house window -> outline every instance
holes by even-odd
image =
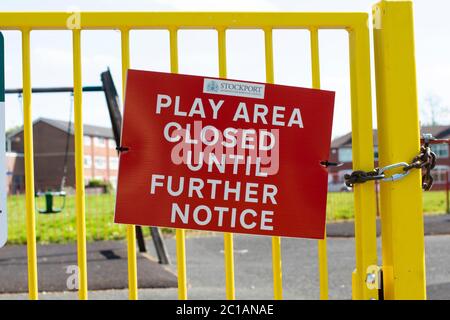
[[[447,181],[447,179],[450,179],[450,167],[445,165],[438,165],[432,170],[433,182],[433,183],[438,184],[445,184]]]
[[[447,144],[433,144],[435,145],[431,145],[431,150],[435,153],[437,158],[448,158],[449,156],[449,145]]]
[[[108,145],[110,149],[116,149],[116,143],[114,139],[109,139],[108,141]]]
[[[85,155],[84,158],[84,168],[91,168],[92,164],[92,160],[91,156],[87,155]]]
[[[84,145],[86,146],[90,146],[91,144],[91,137],[89,136],[84,136]]]
[[[118,180],[116,176],[111,176],[109,179],[109,180],[111,184],[114,189],[117,189],[117,182]]]
[[[100,169],[106,169],[106,158],[102,156],[96,156],[95,159],[95,168]]]
[[[339,148],[338,153],[338,155],[339,161],[344,162],[351,162],[352,160],[352,149],[350,148]]]
[[[94,140],[95,145],[101,147],[105,147],[106,145],[106,139],[101,137],[95,137]]]
[[[118,158],[116,157],[110,157],[109,160],[109,168],[113,170],[117,170],[118,168]]]

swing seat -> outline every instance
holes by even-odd
[[[62,210],[64,210],[66,198],[66,192],[64,191],[48,191],[46,192],[39,192],[35,194],[36,198],[43,197],[45,197],[45,208],[37,208],[38,212],[42,214],[53,214],[62,212]],[[62,205],[59,207],[54,207],[54,197],[58,197],[62,198]]]

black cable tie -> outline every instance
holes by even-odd
[[[116,147],[116,149],[119,153],[122,152],[126,152],[130,150],[130,148],[128,147],[123,146],[120,146]]]

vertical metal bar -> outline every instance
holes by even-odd
[[[134,225],[127,225],[126,228],[127,248],[128,268],[128,276],[129,298],[131,300],[137,300],[138,298],[137,264],[136,241],[136,229]],[[122,96],[125,97],[126,82],[127,70],[129,69],[130,61],[129,36],[129,31],[129,29],[121,30],[121,52],[122,74]]]
[[[449,169],[447,169],[446,174],[446,208],[446,213],[450,213],[450,180]]]
[[[382,1],[374,6],[374,39],[377,100],[377,116],[380,166],[402,161],[409,162],[420,151],[420,133],[417,94],[412,1]],[[391,183],[382,183],[380,193],[381,204],[383,272],[384,294],[386,299],[426,299],[426,285],[423,210],[423,202],[421,186],[421,170],[413,170],[407,178]]]
[[[376,204],[376,216],[379,217],[380,215],[380,203],[379,194],[380,182],[377,180],[375,180],[375,186]]]
[[[281,248],[281,238],[274,236],[272,239],[272,259],[273,273],[274,295],[275,300],[282,300],[282,271]],[[273,52],[272,29],[264,29],[265,41],[265,53],[266,75],[266,81],[269,83],[274,83],[274,75]]]
[[[224,250],[225,270],[226,298],[229,300],[235,300],[235,290],[234,267],[234,258],[233,233],[224,233]],[[217,29],[218,33],[219,73],[219,77],[223,78],[227,77],[226,50],[226,29]]]
[[[28,267],[28,282],[29,298],[33,300],[38,300],[38,285],[36,239],[35,210],[34,170],[33,132],[31,96],[31,76],[30,65],[31,61],[30,56],[30,30],[22,30],[22,61],[23,83],[23,105],[24,127],[24,150],[25,172],[25,192],[26,214],[27,251]]]
[[[370,50],[368,21],[365,22],[349,30],[350,77],[351,85],[352,144],[353,169],[366,171],[373,170],[374,162],[373,136],[372,125]],[[362,184],[356,184],[354,188],[355,234],[356,269],[352,276],[352,298],[357,299],[376,299],[378,295],[377,290],[369,289],[366,284],[366,276],[368,267],[377,265],[376,228],[376,204],[373,181]]]
[[[185,234],[185,229],[176,229],[176,242],[177,262],[178,284],[178,296],[179,300],[187,300],[187,286],[186,263]],[[178,73],[178,50],[177,29],[170,29],[170,43],[171,73]]]
[[[79,299],[84,300],[88,299],[87,278],[87,266],[86,243],[85,208],[84,167],[84,151],[83,128],[82,105],[82,76],[81,53],[81,29],[75,29],[72,31],[73,37],[73,64],[74,98],[74,119],[75,151],[76,194],[76,215],[77,237],[77,251],[79,274]]]
[[[318,240],[319,273],[320,293],[320,300],[328,300],[328,276],[327,253],[327,244],[326,225],[325,227],[324,240]],[[318,29],[313,27],[310,31],[311,60],[312,68],[312,87],[320,90],[320,65],[319,52]]]

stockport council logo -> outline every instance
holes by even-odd
[[[210,80],[206,85],[206,90],[209,92],[219,92],[219,86],[217,82],[213,80]]]

